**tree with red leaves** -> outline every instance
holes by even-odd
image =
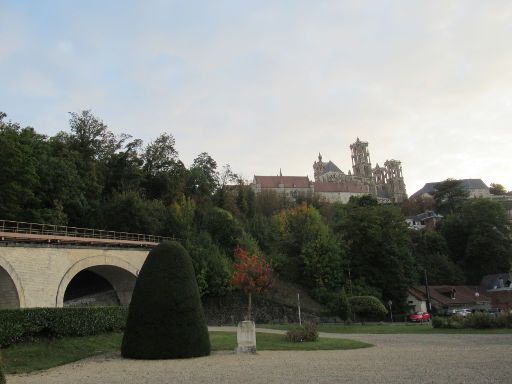
[[[262,293],[271,287],[272,279],[272,269],[270,265],[263,256],[258,256],[257,254],[249,255],[245,250],[238,246],[235,249],[235,259],[237,260],[234,265],[235,272],[232,281],[232,285],[236,286],[243,290],[248,296],[248,315],[247,320],[251,320],[252,293]]]

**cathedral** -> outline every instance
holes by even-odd
[[[253,190],[257,193],[265,191],[273,191],[293,199],[300,195],[314,195],[323,200],[331,202],[348,202],[351,196],[358,197],[369,194],[376,197],[379,203],[400,203],[407,198],[402,171],[401,162],[397,160],[387,160],[382,168],[378,164],[372,169],[367,142],[360,141],[359,138],[350,146],[352,157],[352,170],[346,174],[331,161],[324,163],[320,153],[317,161],[313,163],[314,177],[314,183],[306,176],[283,176],[281,172],[276,176],[255,176],[252,185]]]
[[[368,142],[360,141],[358,137],[355,142],[350,145],[352,162],[352,173],[350,170],[347,175],[342,171],[331,161],[324,163],[320,153],[317,161],[313,164],[315,184],[331,183],[343,185],[351,184],[354,185],[359,185],[383,203],[388,202],[398,203],[403,201],[407,198],[404,180],[402,172],[401,162],[397,160],[388,160],[384,163],[384,167],[380,167],[377,162],[376,167],[372,169],[370,155],[368,148]]]

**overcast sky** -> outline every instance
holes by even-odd
[[[453,178],[482,178],[486,183],[497,182],[512,190],[512,1],[500,1],[317,1],[125,1],[30,1],[0,0],[0,108],[10,119],[49,135],[68,128],[68,112],[90,109],[116,133],[126,132],[147,142],[166,130],[175,136],[180,157],[188,166],[199,152],[207,151],[220,165],[228,163],[248,180],[254,175],[275,175],[281,167],[284,175],[313,175],[312,164],[320,152],[347,173],[351,165],[349,145],[358,137],[370,143],[372,166],[392,158],[401,160],[408,193],[412,194],[427,182]]]

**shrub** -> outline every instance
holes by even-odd
[[[450,316],[448,317],[434,317],[432,320],[432,325],[435,329],[436,328],[461,329],[465,327],[465,319],[461,316]]]
[[[458,316],[453,316],[444,318],[436,317],[433,320],[432,324],[434,328],[450,328],[454,329],[469,328],[479,329],[502,328],[512,328],[512,316],[509,314],[501,314],[497,316],[493,314],[477,312],[470,314],[466,317]]]
[[[503,314],[499,314],[496,318],[496,326],[502,328],[512,328],[512,314],[510,313],[507,313]]]
[[[369,320],[381,320],[388,312],[384,305],[375,297],[371,296],[355,296],[348,299],[353,313],[355,313],[362,321]]]
[[[444,318],[440,317],[433,317],[432,322],[432,327],[435,328],[446,328],[446,321]]]
[[[446,323],[446,328],[459,329],[465,328],[464,327],[464,317],[458,315],[454,315],[447,318]]]
[[[130,358],[151,359],[182,358],[204,356],[210,354],[210,346],[209,337],[198,288],[191,259],[185,249],[178,242],[164,242],[151,251],[142,267],[136,283],[129,309],[126,329],[122,344],[122,356]]]
[[[75,307],[71,308],[40,308],[0,310],[0,347],[6,347],[24,340],[40,336],[45,337],[80,336],[93,335],[115,331],[124,330],[128,311],[126,307]]]
[[[464,328],[471,328],[482,329],[493,328],[497,327],[497,320],[496,316],[486,313],[477,312],[470,314],[464,319],[463,324]]]
[[[288,330],[285,336],[287,341],[293,342],[314,341],[318,341],[318,332],[316,323],[312,322],[306,322],[301,326],[295,326]]]

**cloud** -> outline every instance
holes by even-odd
[[[512,6],[507,2],[451,1],[428,2],[394,1],[389,3],[328,1],[316,2],[150,2],[101,5],[94,1],[85,8],[62,3],[51,14],[18,12],[13,20],[19,25],[41,25],[41,17],[49,17],[52,26],[42,30],[26,29],[22,44],[9,34],[10,45],[23,48],[9,51],[9,62],[0,62],[0,82],[9,78],[20,79],[21,88],[9,87],[8,94],[0,95],[0,103],[11,116],[39,128],[39,122],[56,130],[67,128],[66,111],[92,108],[112,129],[150,140],[165,130],[174,134],[182,158],[189,164],[199,152],[207,151],[221,164],[228,163],[248,177],[256,174],[276,174],[280,167],[286,174],[313,175],[311,166],[319,151],[347,171],[350,165],[349,145],[357,137],[369,141],[373,164],[382,164],[388,157],[402,160],[409,194],[420,188],[424,183],[451,177],[481,177],[487,182],[501,182],[512,190],[512,177],[503,171],[512,158],[506,147],[511,141],[512,51],[507,47],[512,39]],[[29,112],[22,102],[38,95],[39,104],[31,104]]]

